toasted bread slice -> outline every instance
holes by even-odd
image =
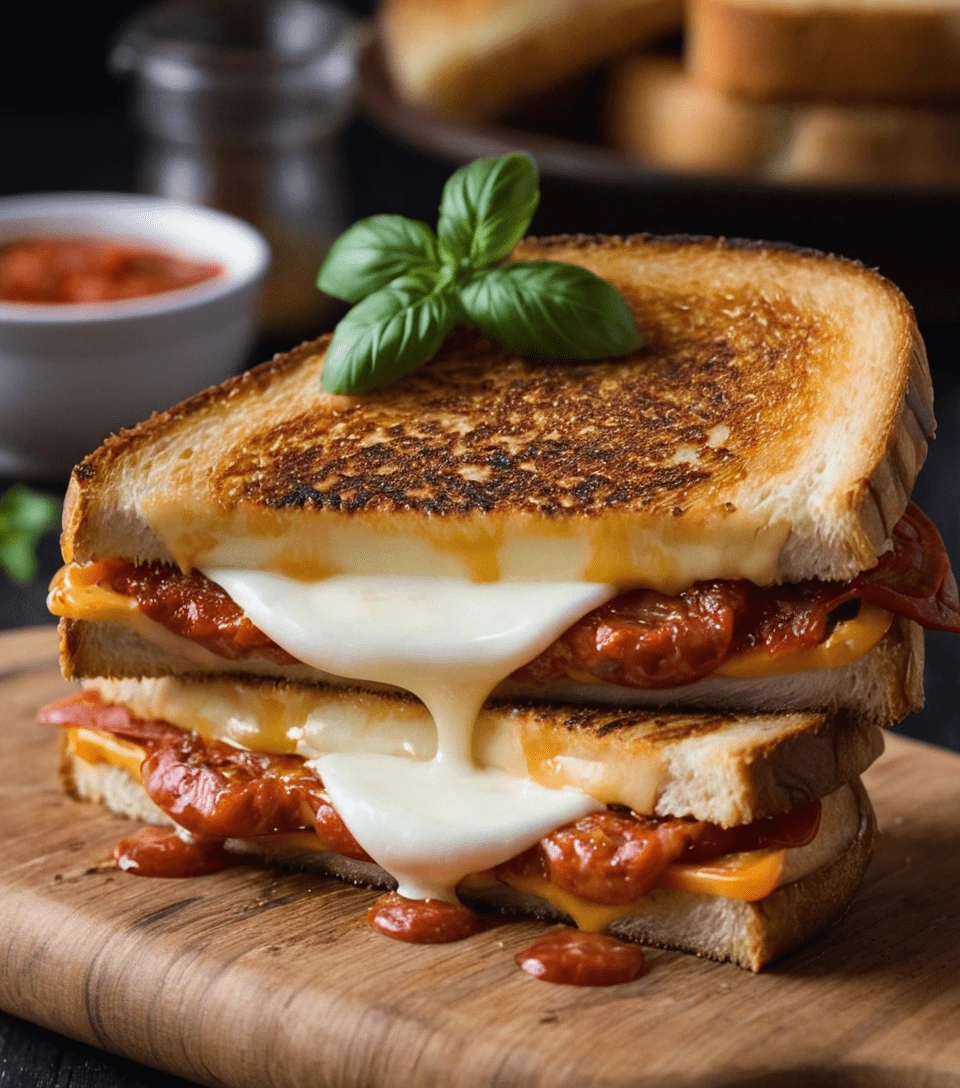
[[[834,668],[742,679],[718,676],[678,687],[652,690],[623,688],[611,684],[558,681],[538,684],[506,680],[494,692],[495,697],[530,699],[573,705],[627,708],[674,707],[753,712],[812,710],[827,713],[847,710],[876,727],[892,725],[923,706],[924,631],[915,623],[899,618],[879,643],[852,664]],[[308,685],[344,685],[349,682],[302,665],[280,665],[259,657],[230,662],[160,628],[160,642],[118,623],[61,620],[61,663],[67,678],[195,678],[262,677]]]
[[[805,713],[782,714],[695,713],[575,707],[493,698],[481,712],[473,738],[473,755],[478,765],[533,779],[550,788],[577,787],[604,803],[627,805],[636,812],[702,819],[729,827],[783,811],[800,802],[825,795],[864,771],[883,750],[882,732],[857,715]],[[332,752],[367,752],[430,759],[436,752],[436,730],[426,709],[410,695],[332,687],[320,688],[241,679],[234,681],[93,681],[88,684],[107,704],[126,706],[136,718],[165,721],[211,738],[262,751],[316,757]]]
[[[584,266],[618,286],[634,310],[647,343],[627,359],[576,364],[548,364],[513,358],[469,331],[451,336],[431,363],[387,390],[355,398],[325,394],[318,385],[328,338],[312,342],[109,439],[75,469],[64,510],[63,552],[67,562],[111,557],[273,570],[309,579],[341,573],[397,573],[547,580],[590,580],[676,592],[701,578],[744,578],[763,584],[814,577],[845,580],[874,565],[905,505],[934,427],[929,367],[911,308],[894,285],[854,262],[785,247],[710,239],[635,237],[630,239],[567,237],[522,242],[514,260],[552,259]]]
[[[960,109],[956,106],[931,107],[861,104],[774,103],[749,101],[698,82],[677,60],[663,57],[635,57],[619,62],[610,84],[606,130],[612,143],[621,150],[660,169],[766,179],[783,182],[812,182],[865,185],[896,184],[943,186],[960,183]]]
[[[518,99],[549,87],[616,55],[681,28],[682,0],[554,0],[546,5],[535,0],[385,0],[380,9],[380,23],[386,58],[400,94],[409,101],[443,114],[476,117],[493,116]]]
[[[874,833],[874,814],[862,785],[855,778],[850,785],[852,807],[839,788],[833,796],[841,802],[829,843],[821,844],[817,867],[786,883],[758,902],[658,889],[632,905],[630,912],[609,924],[610,934],[642,944],[681,950],[757,971],[814,937],[846,911],[869,861]],[[315,835],[309,834],[227,840],[228,850],[268,865],[315,871],[360,885],[385,889],[396,888],[396,882],[382,869],[369,862],[355,861],[319,848]],[[157,825],[169,825],[171,821],[148,797],[139,782],[118,766],[88,762],[65,750],[60,768],[65,788],[74,798],[101,803],[118,815]],[[459,895],[472,906],[514,914],[528,914],[546,921],[571,921],[560,906],[497,881],[463,885]],[[809,847],[787,853],[797,854],[818,846],[816,839]],[[847,811],[851,806],[855,814],[851,827]]]
[[[956,30],[957,10],[954,0],[929,0],[922,4],[899,0],[867,4],[843,0],[821,0],[816,4],[787,0],[692,0],[688,16],[688,66],[696,82],[724,93],[763,101],[784,100],[915,103],[955,99],[960,95],[960,36]]]

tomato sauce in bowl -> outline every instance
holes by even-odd
[[[119,241],[91,238],[24,238],[0,245],[0,301],[19,303],[64,305],[119,301],[159,294],[194,286],[223,274],[223,266],[215,262],[182,258],[161,250]]]

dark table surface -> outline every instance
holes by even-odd
[[[0,118],[0,146],[17,151],[0,159],[0,195],[48,190],[125,190],[134,188],[138,146],[134,134],[119,114]],[[186,1082],[108,1055],[0,1012],[0,1088],[171,1088]],[[353,216],[389,211],[431,219],[448,169],[394,143],[358,120],[351,125],[341,143]],[[960,326],[924,325],[934,379],[940,432],[918,483],[914,497],[937,521],[953,559],[960,560]],[[960,671],[957,667],[957,644],[950,635],[927,634],[926,709],[900,726],[901,733],[960,751]],[[16,628],[49,621],[44,605],[45,585],[60,561],[55,539],[51,536],[40,546],[41,578],[22,588],[0,578],[0,628]],[[534,221],[534,230],[590,229],[588,208],[570,208],[567,222],[553,201],[551,222]],[[646,222],[640,207],[635,222],[623,223],[621,230],[657,229],[656,222]],[[255,362],[270,346],[261,344]],[[63,491],[52,481],[50,491]]]

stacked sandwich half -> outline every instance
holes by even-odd
[[[527,240],[511,258],[579,263],[617,286],[634,310],[646,344],[628,359],[559,365],[512,358],[469,331],[451,336],[428,365],[385,391],[349,397],[323,393],[318,380],[328,340],[310,343],[109,440],[75,469],[64,517],[64,567],[52,587],[65,675],[83,679],[82,691],[41,714],[63,728],[66,789],[134,819],[180,828],[181,841],[284,865],[297,864],[405,896],[534,915],[758,968],[820,932],[848,906],[868,862],[875,825],[859,776],[883,750],[881,730],[920,706],[924,626],[960,631],[956,587],[937,531],[908,498],[934,428],[928,366],[910,307],[893,285],[856,264],[808,252],[695,238]]]

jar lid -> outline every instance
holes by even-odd
[[[328,135],[345,122],[354,100],[357,53],[367,30],[344,11],[321,0],[172,0],[149,7],[136,15],[122,28],[108,60],[113,73],[134,78],[134,110],[141,124],[153,135],[184,142],[204,140],[233,143],[305,143]]]

